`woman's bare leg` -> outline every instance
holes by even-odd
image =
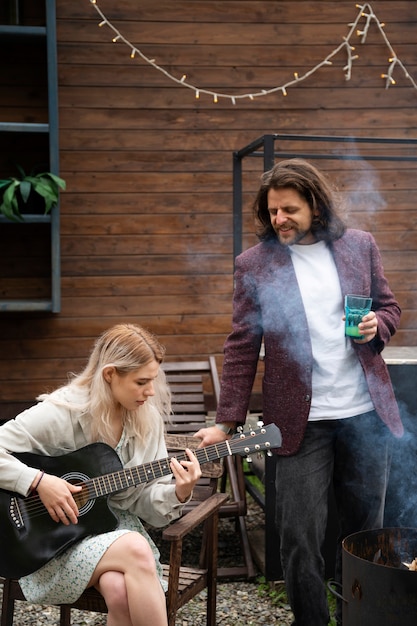
[[[94,586],[101,592],[105,600],[109,611],[108,626],[167,626],[167,619],[165,595],[156,572],[155,560],[148,542],[139,533],[129,532],[115,540],[101,558],[91,579],[89,585]],[[116,575],[121,574],[123,578]]]
[[[110,571],[102,574],[96,587],[104,597],[109,611],[107,622],[107,626],[132,626],[132,622],[130,616],[130,612],[127,593],[124,576],[121,572]]]

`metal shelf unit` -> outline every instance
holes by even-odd
[[[48,137],[48,144],[49,171],[59,175],[58,117],[56,29],[56,19],[55,0],[45,0],[45,26],[15,25],[0,25],[0,39],[4,42],[23,43],[38,46],[46,45],[48,119],[47,123],[0,121],[0,134],[26,133],[29,137],[34,134],[40,134]],[[50,287],[50,299],[0,299],[0,311],[49,311],[55,313],[60,311],[61,301],[60,281],[61,277],[60,262],[60,219],[59,204],[51,210],[50,215],[25,215],[24,223],[50,223],[50,268],[51,272]],[[4,216],[0,216],[0,229],[2,223],[11,223]]]

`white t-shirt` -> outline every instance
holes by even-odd
[[[333,257],[325,242],[318,242],[311,245],[291,245],[290,251],[306,314],[311,339],[313,358],[312,389],[312,403],[308,420],[337,419],[350,417],[374,410],[363,371],[349,338],[345,337],[343,316],[344,309],[340,283]]]

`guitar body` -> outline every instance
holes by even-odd
[[[89,535],[94,535],[113,530],[117,525],[117,519],[108,507],[108,496],[88,500],[79,507],[80,513],[78,523],[67,526],[53,521],[37,495],[24,498],[14,493],[0,489],[0,535],[1,539],[0,560],[0,575],[9,578],[19,578],[35,571],[73,544]],[[57,457],[43,456],[30,453],[15,454],[14,456],[26,464],[63,478],[73,483],[79,483],[94,477],[122,470],[122,465],[115,451],[105,443],[93,443],[79,450]],[[22,515],[18,525],[14,519],[16,509]]]

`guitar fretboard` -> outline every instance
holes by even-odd
[[[189,460],[184,451],[169,457],[140,465],[132,468],[125,469],[112,473],[89,479],[83,483],[83,492],[88,491],[88,498],[92,499],[125,490],[129,487],[133,487],[147,483],[157,478],[172,474],[170,466],[170,459],[174,456],[178,461]],[[229,442],[222,442],[193,451],[200,464],[219,459],[232,453]]]

